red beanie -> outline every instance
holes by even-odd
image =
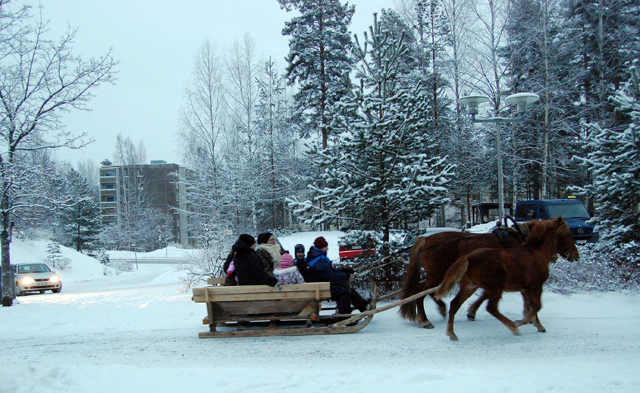
[[[314,242],[314,246],[319,249],[321,249],[328,246],[328,244],[324,237],[321,236],[321,237],[316,238]]]

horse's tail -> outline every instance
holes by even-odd
[[[463,256],[456,261],[453,265],[451,265],[447,271],[438,291],[435,295],[435,299],[439,300],[450,292],[456,284],[460,281],[463,276],[467,271],[468,267],[468,261],[466,256]]]
[[[418,239],[412,248],[411,247],[410,262],[405,277],[403,288],[402,299],[409,297],[421,291],[420,278],[421,256],[422,256],[420,251],[424,243],[424,238],[418,238]],[[416,308],[416,304],[417,300],[401,305],[400,312],[402,318],[412,321],[417,321],[418,318]]]

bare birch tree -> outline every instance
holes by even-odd
[[[212,236],[224,229],[222,217],[225,209],[224,193],[224,178],[221,148],[226,131],[225,116],[226,105],[224,88],[222,84],[223,64],[217,54],[214,46],[209,40],[205,40],[194,60],[194,65],[191,79],[185,90],[185,97],[181,117],[181,128],[179,134],[184,153],[185,161],[190,170],[190,174],[181,178],[187,189],[187,203],[191,206],[190,213],[195,237],[199,237],[204,246],[212,241]]]
[[[261,62],[256,59],[255,42],[247,32],[241,42],[236,39],[233,45],[229,50],[225,59],[227,83],[225,84],[228,101],[228,107],[234,126],[232,131],[240,134],[234,138],[242,142],[233,149],[242,158],[233,172],[235,176],[234,183],[240,185],[234,190],[248,196],[251,209],[251,223],[253,232],[257,232],[258,224],[258,213],[257,209],[259,200],[258,186],[254,181],[258,157],[258,142],[254,116],[259,96],[259,89],[257,84],[261,73]],[[237,195],[238,200],[245,199],[241,195]]]
[[[28,172],[35,168],[21,168],[16,159],[21,152],[65,147],[78,148],[89,142],[85,134],[73,134],[65,130],[60,115],[73,109],[88,110],[87,104],[95,88],[104,83],[113,83],[115,63],[109,50],[104,56],[86,61],[72,53],[76,30],[70,30],[57,40],[47,38],[47,24],[36,20],[24,12],[12,13],[6,8],[6,1],[0,1],[0,44],[0,138],[2,145],[0,156],[0,210],[2,230],[0,235],[2,255],[2,294],[3,306],[12,306],[10,250],[9,234],[12,215],[28,188],[21,188],[19,184],[28,182]]]

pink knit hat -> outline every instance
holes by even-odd
[[[292,255],[288,254],[283,254],[281,257],[279,268],[284,269],[289,268],[293,266],[293,259]]]

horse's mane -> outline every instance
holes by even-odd
[[[539,221],[535,223],[527,239],[523,245],[526,247],[531,247],[536,248],[541,246],[546,239],[547,233],[548,230],[553,229],[554,220],[549,220],[545,221]]]
[[[558,229],[556,231],[557,236],[560,237],[568,235],[572,235],[571,234],[570,228],[564,219],[560,219],[562,220],[560,224]]]

